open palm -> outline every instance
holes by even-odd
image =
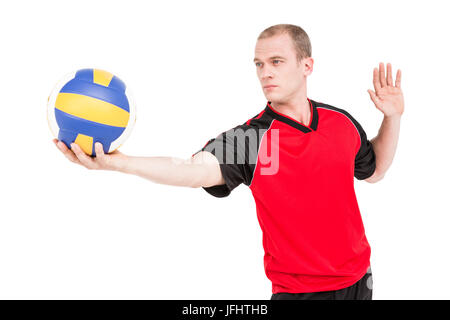
[[[401,69],[398,70],[396,76],[395,84],[394,86],[392,75],[392,67],[390,63],[387,64],[387,73],[385,75],[384,64],[380,63],[379,68],[374,68],[373,75],[373,83],[375,91],[369,89],[368,92],[376,107],[386,116],[402,115],[404,108],[404,100],[401,88]]]

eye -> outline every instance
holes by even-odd
[[[278,64],[281,63],[281,60],[274,59],[273,62],[274,64]],[[257,67],[258,67],[262,64],[260,62],[256,62],[255,65]],[[274,63],[277,62],[279,63]]]

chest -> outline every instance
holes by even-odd
[[[331,183],[336,184],[340,181],[353,179],[354,161],[360,143],[359,134],[351,122],[335,117],[321,117],[317,130],[305,133],[282,122],[275,121],[262,139],[252,184],[252,188],[272,188],[278,186],[284,187],[300,183],[312,185]]]

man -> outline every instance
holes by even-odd
[[[404,109],[403,95],[400,87],[401,71],[397,72],[395,86],[392,77],[392,67],[388,63],[386,75],[383,62],[374,70],[373,79],[375,91],[367,90],[377,108],[385,115],[377,136],[369,141],[361,125],[345,110],[312,100],[307,98],[307,77],[312,73],[314,60],[311,56],[311,46],[308,35],[298,26],[281,24],[273,26],[263,31],[258,38],[255,49],[255,63],[257,74],[268,102],[264,109],[246,122],[227,131],[208,141],[203,148],[186,160],[163,157],[131,157],[116,151],[106,156],[100,144],[95,145],[97,157],[92,159],[73,143],[70,151],[62,142],[54,141],[67,158],[90,169],[116,170],[141,176],[157,183],[181,186],[202,187],[215,197],[227,197],[234,188],[243,183],[250,187],[255,200],[258,220],[263,232],[264,264],[267,277],[272,281],[272,299],[372,299],[370,260],[370,247],[367,241],[354,190],[354,177],[372,183],[382,179],[392,162],[398,140],[401,116]]]

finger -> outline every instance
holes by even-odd
[[[387,83],[386,85],[386,77],[384,67],[384,63],[381,62],[379,65],[380,73],[380,81],[381,87],[386,87]]]
[[[379,77],[379,73],[378,68],[374,68],[373,73],[373,84],[376,92],[378,92],[381,88]]]
[[[392,69],[392,65],[389,63],[387,63],[387,85],[389,86],[393,86]]]
[[[72,151],[68,149],[64,142],[60,141],[57,141],[56,145],[58,149],[62,152],[67,159],[75,163],[81,164],[76,156]]]
[[[65,143],[63,141],[59,140],[59,142],[57,139],[56,145],[58,148],[59,149],[64,152],[64,151],[69,150]]]
[[[400,68],[397,72],[396,76],[395,87],[400,88],[401,88],[401,71]]]
[[[84,152],[77,144],[73,143],[71,145],[72,150],[82,165],[89,169],[94,169],[95,167],[95,163],[93,159],[86,154]]]
[[[376,106],[381,102],[379,98],[378,97],[375,92],[369,89],[368,92],[372,101],[373,101]]]

